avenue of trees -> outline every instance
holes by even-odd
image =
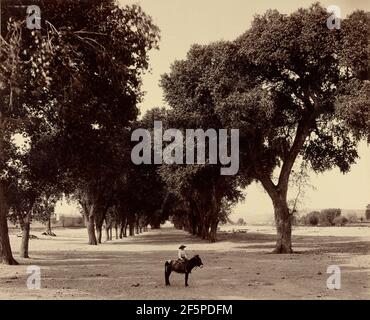
[[[363,139],[370,139],[368,13],[357,11],[341,21],[341,29],[328,30],[326,23],[329,14],[318,4],[285,16],[274,10],[255,17],[250,29],[233,41],[222,41],[205,45],[193,45],[184,60],[174,62],[160,82],[168,108],[154,108],[140,118],[138,106],[142,99],[142,76],[149,66],[148,51],[158,49],[160,30],[138,5],[119,7],[114,0],[77,1],[73,0],[33,0],[31,4],[40,6],[42,13],[42,29],[28,30],[19,8],[30,3],[24,0],[7,1],[1,12],[0,69],[0,263],[17,264],[10,247],[7,220],[18,223],[22,230],[21,257],[27,258],[31,220],[43,221],[48,227],[46,233],[51,234],[50,219],[57,201],[65,195],[79,204],[86,223],[89,245],[101,244],[104,224],[107,240],[111,240],[114,228],[116,239],[142,232],[149,225],[156,229],[169,217],[176,226],[209,241],[216,241],[218,223],[227,221],[233,205],[243,198],[242,190],[254,181],[259,181],[272,199],[277,230],[276,253],[292,253],[292,212],[289,208],[287,196],[293,166],[299,162],[318,173],[338,166],[343,173],[348,172],[357,158],[357,145]],[[208,157],[203,164],[179,165],[134,165],[131,160],[131,133],[137,128],[152,130],[154,120],[161,120],[165,128],[188,129],[240,129],[240,170],[236,176],[220,176],[220,164],[210,164]]]
[[[204,126],[204,121],[217,128],[238,128],[240,132],[240,156],[241,168],[239,172],[245,183],[252,179],[260,182],[271,198],[274,207],[277,232],[275,253],[292,253],[292,216],[287,203],[288,186],[294,164],[299,160],[318,173],[337,166],[343,173],[348,172],[358,156],[356,149],[360,140],[369,136],[370,105],[369,100],[369,14],[357,10],[341,22],[341,29],[330,30],[326,26],[328,14],[318,3],[308,9],[301,9],[288,16],[273,10],[255,18],[251,28],[233,42],[224,41],[203,46],[195,45],[191,48],[185,60],[177,61],[172,65],[171,72],[163,76],[161,84],[167,101],[176,118],[185,125],[189,123]]]
[[[137,202],[129,198],[127,190],[133,193],[130,177],[140,180],[145,178],[145,172],[134,171],[129,161],[130,131],[138,115],[137,105],[141,99],[141,74],[148,66],[148,51],[157,47],[159,31],[150,18],[137,5],[120,7],[110,0],[76,1],[72,0],[42,1],[32,1],[32,5],[38,5],[42,11],[42,29],[27,30],[24,16],[18,11],[30,4],[25,1],[8,1],[2,8],[1,16],[0,87],[1,102],[0,119],[0,160],[1,170],[0,193],[0,260],[8,264],[16,264],[11,251],[8,234],[7,221],[9,217],[19,222],[24,232],[21,255],[27,257],[29,222],[36,217],[42,202],[63,193],[78,200],[81,205],[87,226],[90,245],[100,241],[101,226],[109,208],[110,216],[115,216],[116,211],[124,212],[130,222],[138,219],[143,210]],[[18,136],[23,143],[21,147],[13,140]],[[98,232],[98,240],[95,234],[95,227]]]

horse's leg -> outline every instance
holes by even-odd
[[[169,282],[170,275],[172,271],[172,269],[171,264],[168,268],[167,283],[168,286],[170,286],[170,280]]]
[[[165,266],[165,284],[167,287],[168,283],[168,270],[167,272],[168,267],[168,263],[166,261]]]
[[[187,288],[188,284],[188,278],[189,274],[187,273],[185,273],[185,285]]]
[[[172,270],[171,271],[171,266],[170,264],[166,262],[165,267],[165,282],[166,286],[169,285],[170,285],[169,278],[170,275]]]

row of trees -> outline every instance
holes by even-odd
[[[337,166],[343,173],[348,172],[358,156],[356,149],[359,141],[364,138],[370,138],[369,63],[369,14],[362,11],[355,11],[342,21],[340,30],[329,30],[326,25],[329,14],[318,3],[307,9],[300,9],[288,16],[273,10],[255,18],[250,29],[234,41],[224,41],[201,46],[195,44],[189,51],[186,59],[173,64],[170,72],[162,77],[161,85],[164,91],[165,98],[171,108],[169,118],[177,127],[194,126],[202,128],[238,128],[240,132],[240,174],[228,181],[218,176],[214,181],[211,174],[206,175],[207,192],[210,196],[213,189],[220,199],[238,199],[235,195],[229,197],[234,185],[245,187],[251,180],[259,181],[271,198],[274,207],[277,232],[276,253],[292,253],[291,231],[293,214],[288,205],[287,197],[293,166],[300,161],[305,167],[319,173]],[[181,186],[186,180],[182,178],[182,171],[192,169],[175,167],[170,179],[178,179],[174,185]],[[219,181],[225,189],[218,190]],[[195,192],[193,181],[190,190]]]
[[[362,222],[366,220],[370,220],[370,215],[369,217],[368,212],[369,204],[365,212],[365,217],[359,216],[355,213],[350,213],[345,216],[342,215],[341,209],[326,209],[319,211],[312,211],[302,216],[295,218],[295,224],[307,225],[311,225],[315,226],[318,225],[325,226],[342,225],[348,223],[355,223]]]
[[[336,224],[336,219],[340,217],[341,217],[341,209],[325,209],[320,211],[313,211],[302,217],[301,221],[302,220],[303,224],[318,225],[318,224],[327,226],[331,226]]]
[[[19,222],[23,230],[23,241],[21,256],[27,257],[29,223],[40,211],[47,212],[43,204],[46,198],[49,207],[63,193],[75,199],[80,203],[88,229],[89,243],[96,244],[101,238],[101,227],[105,218],[109,221],[117,221],[121,225],[139,223],[148,212],[144,197],[139,198],[156,178],[146,167],[136,171],[130,161],[130,133],[138,115],[137,103],[142,99],[141,84],[141,73],[148,68],[148,51],[157,47],[159,30],[148,16],[137,5],[120,7],[112,0],[97,0],[87,1],[61,0],[51,1],[38,0],[30,2],[20,0],[6,2],[1,11],[0,82],[1,107],[0,114],[0,162],[1,170],[0,193],[0,261],[9,264],[16,264],[11,251],[8,234],[7,217]],[[42,13],[42,29],[28,30],[25,21],[26,6],[31,4],[40,6]],[[152,188],[153,195],[161,192],[160,188]],[[13,139],[18,136],[22,136],[17,143]],[[96,239],[95,226],[99,234]]]
[[[218,223],[226,220],[233,205],[242,199],[242,189],[253,181],[259,181],[271,197],[275,210],[277,237],[275,253],[292,253],[291,229],[293,213],[288,209],[287,194],[293,166],[298,160],[318,172],[337,166],[346,173],[357,157],[356,144],[364,137],[370,137],[369,124],[368,40],[367,31],[369,16],[359,10],[341,22],[341,30],[329,30],[326,26],[328,12],[318,5],[299,10],[289,16],[272,11],[256,17],[250,29],[234,41],[224,41],[191,48],[185,60],[174,62],[170,72],[162,77],[161,84],[169,109],[152,109],[139,121],[137,104],[142,100],[141,75],[148,67],[148,51],[158,47],[159,30],[138,5],[118,7],[113,0],[76,1],[72,0],[32,0],[42,11],[42,29],[29,31],[23,19],[15,19],[17,11],[27,0],[8,1],[1,14],[0,81],[1,108],[0,113],[0,258],[4,263],[15,264],[8,237],[7,218],[19,221],[24,231],[24,244],[21,255],[26,256],[30,221],[39,214],[46,216],[62,193],[78,201],[85,219],[90,245],[101,242],[103,222],[123,236],[128,225],[130,230],[144,228],[149,224],[156,227],[170,216],[177,227],[215,242]],[[133,130],[140,127],[152,130],[154,120],[162,120],[164,128],[240,129],[240,171],[234,176],[220,176],[220,164],[210,164],[207,157],[203,164],[185,165],[133,165],[130,155],[133,146],[130,137]],[[24,137],[22,146],[13,142],[16,135]]]

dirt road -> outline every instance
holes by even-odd
[[[57,238],[44,237],[30,242],[30,259],[17,258],[20,239],[11,234],[11,243],[20,266],[10,266],[0,265],[0,299],[208,299],[360,299],[370,299],[370,229],[331,228],[329,233],[323,228],[307,228],[294,231],[294,245],[299,254],[287,255],[276,255],[270,254],[274,244],[274,235],[265,228],[260,227],[249,230],[245,233],[222,232],[219,236],[219,242],[212,244],[203,241],[184,232],[168,228],[150,231],[144,234],[121,240],[115,240],[95,247],[86,245],[86,229],[56,229]],[[172,287],[164,286],[164,260],[176,258],[177,246],[182,243],[188,245],[189,255],[199,254],[204,262],[204,268],[195,270],[190,276],[190,287],[184,288],[184,275],[171,274]],[[41,290],[29,290],[26,286],[26,267],[34,264],[41,268]],[[341,290],[330,290],[325,286],[328,276],[326,272],[329,265],[338,265],[341,269]],[[32,232],[38,236],[39,232]]]

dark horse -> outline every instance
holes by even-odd
[[[165,280],[166,286],[170,285],[169,278],[172,271],[179,273],[185,274],[185,286],[188,286],[188,277],[190,272],[191,274],[192,269],[196,267],[203,267],[202,259],[198,256],[200,255],[196,255],[190,259],[183,262],[182,262],[178,260],[174,260],[166,261],[165,264]]]

